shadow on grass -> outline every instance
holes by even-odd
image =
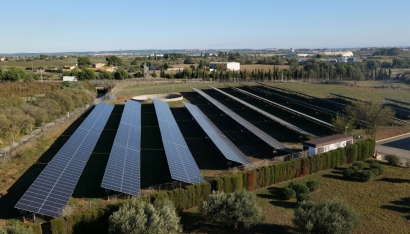
[[[322,177],[334,179],[345,181],[352,182],[360,182],[360,183],[364,181],[359,180],[361,179],[355,178],[347,178],[343,177],[340,173],[340,175],[336,174],[326,174],[322,175]]]
[[[409,221],[410,219],[410,197],[407,197],[403,198],[399,199],[401,200],[389,202],[393,205],[385,205],[381,206],[382,208],[398,212],[403,213],[408,215],[406,216],[405,216]]]
[[[257,194],[258,197],[268,199],[272,199],[270,202],[272,205],[288,209],[288,208],[291,209],[295,208],[295,204],[294,202],[290,202],[286,200],[283,199],[283,192],[282,188],[273,187],[269,187],[271,188],[268,188],[269,194]]]
[[[383,181],[393,183],[410,183],[410,179],[393,178],[392,178],[383,178],[378,181]]]
[[[34,164],[27,169],[7,191],[5,195],[0,197],[0,219],[8,219],[20,216],[19,211],[16,209],[14,207],[30,186],[51,160],[55,155],[68,140],[71,136],[81,124],[91,111],[91,109],[86,112],[69,126],[53,143],[38,159]]]
[[[242,227],[236,230],[233,230],[232,227],[224,226],[219,223],[212,221],[208,221],[202,214],[198,213],[187,212],[183,212],[179,214],[181,217],[181,224],[183,225],[183,229],[184,233],[193,233],[191,232],[200,233],[220,233],[224,234],[233,233],[295,233],[292,227],[273,224],[267,224],[263,223],[259,224],[253,226],[248,229]]]

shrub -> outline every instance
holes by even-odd
[[[285,187],[284,189],[283,187],[283,198],[286,200],[290,200],[288,199],[294,198],[296,197],[296,193],[294,189],[293,191],[293,189],[289,187]]]
[[[359,217],[354,210],[350,208],[346,202],[337,198],[325,201],[321,204],[317,205],[311,201],[303,201],[295,210],[295,217],[292,221],[299,231],[305,233],[327,233],[331,234],[340,233],[351,233],[359,226],[360,222]]]
[[[292,182],[287,186],[293,189],[296,193],[296,195],[305,194],[309,194],[309,188],[307,186],[295,183],[292,183]]]
[[[0,233],[3,234],[32,234],[34,233],[31,227],[27,227],[22,224],[24,223],[15,220],[11,220],[6,226],[2,227],[0,225]]]
[[[356,172],[357,172],[355,168],[351,167],[344,169],[343,172],[343,177],[348,178],[353,178],[355,176]]]
[[[177,214],[172,202],[168,200],[163,200],[165,201],[153,205],[139,199],[132,199],[120,207],[118,211],[114,212],[109,218],[109,232],[112,233],[170,233],[181,232],[183,227],[179,224],[180,218]]]
[[[365,163],[360,161],[356,161],[358,162],[354,162],[352,165],[353,167],[357,167],[359,169],[357,170],[361,170],[365,167]]]
[[[306,186],[308,187],[310,192],[312,192],[318,189],[319,185],[319,182],[317,181],[308,181],[307,183],[306,181]]]
[[[245,190],[237,191],[233,193],[226,194],[222,192],[217,192],[213,191],[208,200],[201,203],[198,208],[200,212],[204,214],[208,218],[221,223],[223,225],[228,225],[237,228],[239,223],[243,223],[246,228],[247,228],[254,224],[258,223],[262,221],[262,212],[261,208],[257,205],[256,195],[252,193]]]
[[[397,166],[401,165],[400,159],[396,156],[393,154],[391,155],[386,155],[385,158],[389,164]]]
[[[297,196],[297,200],[298,202],[309,201],[313,200],[311,196],[309,195],[311,194],[305,193],[301,194],[298,194]]]
[[[363,181],[367,182],[373,180],[375,176],[375,175],[372,171],[368,170],[363,170],[358,173],[358,177]]]
[[[384,167],[376,161],[373,161],[369,163],[369,167],[371,168],[371,172],[372,170],[375,174],[377,176],[383,175],[385,171],[384,172]],[[377,173],[374,172],[378,171],[377,172]]]

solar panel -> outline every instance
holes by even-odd
[[[251,161],[218,129],[211,121],[197,106],[184,102],[185,106],[201,127],[218,148],[225,157],[229,160],[243,164],[251,163]]]
[[[156,99],[154,99],[154,104],[160,129],[162,139],[167,159],[171,174],[171,177],[175,180],[182,181],[187,183],[194,184],[199,183],[205,181],[189,149],[175,120],[167,103]]]
[[[113,106],[100,102],[93,110],[64,145],[48,164],[36,179],[19,201],[15,206],[15,208],[54,217],[59,217],[63,215],[63,211],[68,202],[71,195],[86,164],[112,111]]]
[[[234,100],[248,107],[249,108],[254,110],[269,118],[278,123],[300,134],[308,136],[313,136],[311,137],[317,138],[316,136],[308,132],[289,123],[273,115],[254,106],[242,100],[224,92],[218,89],[214,88],[216,90],[220,92]],[[247,94],[252,94],[243,90],[227,85],[231,88],[241,92],[243,91]],[[260,99],[267,100],[265,99],[254,95],[254,96],[259,98]]]
[[[140,153],[141,131],[141,104],[135,101],[127,100],[116,135],[107,165],[102,182],[101,187],[131,195],[140,196]]]
[[[208,95],[202,91],[195,88],[191,88],[205,98],[223,112],[237,122],[242,126],[247,129],[251,132],[256,136],[272,147],[291,153],[293,152],[293,151],[280,142],[275,139],[252,124],[219,102]]]

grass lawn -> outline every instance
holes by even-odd
[[[385,165],[386,171],[384,175],[370,182],[349,181],[344,179],[341,174],[341,168],[325,171],[294,180],[300,183],[304,183],[310,180],[317,180],[320,184],[319,189],[311,193],[315,202],[320,202],[326,199],[330,199],[336,196],[340,197],[346,200],[352,208],[356,210],[361,216],[361,224],[359,228],[355,233],[409,233],[410,227],[410,168],[395,167]],[[294,217],[295,198],[287,201],[281,199],[281,188],[286,186],[289,182],[284,182],[268,188],[261,189],[255,192],[257,196],[258,202],[262,208],[265,219],[263,223],[254,227],[246,232],[257,233],[296,233],[293,227],[291,219]],[[232,229],[227,228],[205,220],[202,215],[198,213],[197,209],[193,209],[181,213],[184,231],[200,233],[206,232],[211,233],[235,233]]]

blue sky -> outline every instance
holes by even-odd
[[[98,0],[73,0],[69,1],[53,0],[13,0],[11,1],[2,1],[0,8],[0,52],[6,53],[29,52],[51,52],[147,49],[187,49],[194,48],[211,49],[222,49],[249,48],[253,49],[272,48],[331,48],[381,46],[410,46],[410,0],[346,0],[342,1],[322,0],[291,0],[287,1],[259,0],[123,0],[114,1]]]

